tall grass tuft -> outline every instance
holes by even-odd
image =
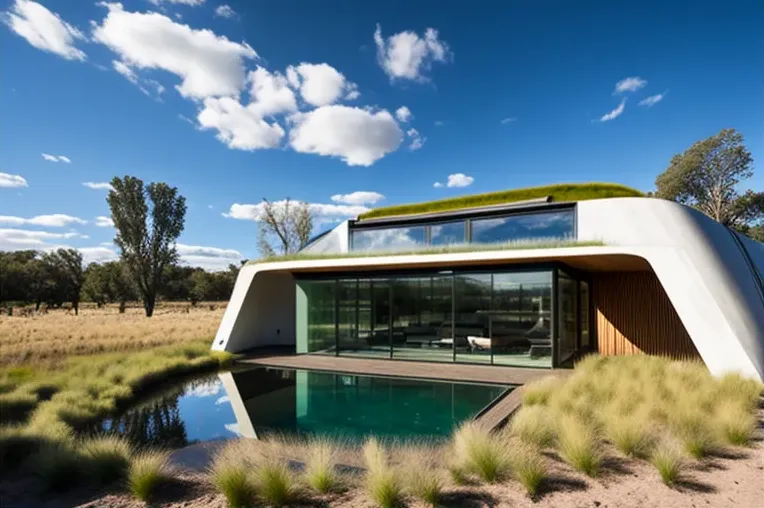
[[[336,470],[337,460],[337,449],[335,444],[327,438],[319,437],[310,443],[307,455],[305,461],[305,480],[309,487],[320,494],[324,494],[338,489],[340,483],[340,479]]]
[[[88,472],[95,481],[102,484],[110,484],[125,478],[129,467],[133,451],[130,445],[125,439],[118,436],[107,436],[88,439],[82,442],[80,446],[81,453],[88,463]]]
[[[146,451],[135,455],[133,458],[129,468],[127,481],[129,489],[133,496],[142,501],[148,502],[155,496],[158,488],[169,479],[168,460],[168,453],[159,451]]]
[[[543,448],[553,445],[555,438],[555,434],[552,422],[552,414],[546,407],[539,405],[524,406],[513,416],[509,427],[510,433],[525,443],[539,448]]]
[[[516,441],[511,442],[509,449],[510,463],[513,477],[522,484],[529,496],[534,497],[538,492],[538,490],[547,475],[547,470],[545,461],[538,449],[533,446]]]
[[[757,420],[753,413],[744,406],[744,403],[727,400],[721,403],[716,409],[714,419],[717,430],[721,439],[728,444],[738,446],[747,446],[751,441],[755,435],[757,424]]]
[[[407,491],[413,496],[419,499],[426,504],[434,507],[439,505],[445,484],[443,472],[438,466],[439,453],[434,447],[423,445],[414,445],[400,453],[403,464],[403,479]]]
[[[68,490],[77,485],[85,474],[85,463],[82,456],[72,447],[58,443],[50,443],[41,447],[29,460],[29,468],[39,476],[48,491],[61,492]]]
[[[561,385],[560,380],[553,376],[549,376],[542,379],[529,383],[523,387],[523,403],[525,406],[540,405],[546,405],[548,402],[551,396]]]
[[[255,486],[250,474],[248,465],[237,448],[238,442],[232,441],[216,454],[208,473],[211,482],[218,492],[222,493],[229,507],[234,508],[241,508],[253,505],[256,492]]]
[[[509,472],[509,463],[506,450],[506,444],[500,435],[491,435],[489,430],[473,422],[469,422],[461,426],[453,436],[453,451],[458,465],[463,470],[476,475],[484,481],[494,483],[506,477]]]
[[[684,407],[679,407],[669,415],[669,424],[673,434],[680,440],[688,454],[697,459],[701,459],[708,455],[717,445],[717,436],[712,425],[711,417],[698,407],[691,407],[691,403],[687,403]]]
[[[596,476],[599,472],[602,460],[601,444],[594,429],[579,417],[572,414],[561,414],[558,419],[557,425],[558,447],[562,456],[573,468],[590,476]]]
[[[606,438],[622,453],[628,457],[647,458],[651,450],[653,439],[651,426],[647,418],[642,414],[625,414],[615,409],[604,412],[604,429]]]
[[[259,497],[274,507],[281,507],[286,505],[294,498],[296,491],[296,487],[294,479],[286,461],[282,459],[267,457],[255,468],[256,487]]]
[[[673,487],[679,480],[685,465],[680,447],[674,441],[664,440],[656,446],[651,455],[650,462],[656,467],[663,482],[667,485]]]
[[[389,463],[386,450],[373,436],[365,444],[363,448],[363,455],[366,468],[365,489],[368,495],[375,504],[381,508],[392,508],[399,505],[403,497],[403,489],[398,472]]]

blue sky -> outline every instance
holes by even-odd
[[[712,2],[623,2],[517,1],[498,3],[416,2],[176,0],[127,0],[120,4],[56,0],[0,0],[0,67],[0,249],[71,246],[83,249],[89,260],[113,258],[113,229],[96,218],[108,215],[105,190],[84,186],[128,174],[177,186],[188,201],[186,228],[180,240],[183,262],[216,268],[240,258],[256,258],[257,205],[261,200],[300,199],[315,205],[317,232],[368,207],[557,182],[612,181],[648,190],[674,154],[723,128],[733,127],[742,132],[758,166],[749,187],[764,188],[761,162],[764,157],[764,37],[764,7],[760,1]]]

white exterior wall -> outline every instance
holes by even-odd
[[[705,363],[715,375],[734,370],[764,380],[764,306],[755,281],[738,246],[727,229],[699,212],[672,202],[647,198],[611,198],[577,203],[577,234],[580,241],[601,240],[606,246],[473,252],[463,253],[386,256],[277,262],[246,266],[241,270],[232,297],[212,348],[236,352],[251,347],[293,341],[295,323],[293,270],[312,268],[343,269],[347,270],[417,264],[423,266],[447,266],[456,262],[483,261],[556,259],[565,263],[565,257],[623,254],[643,258],[651,265]],[[748,249],[760,265],[764,267],[764,249],[760,243],[749,240]],[[343,238],[347,249],[347,222],[331,233]],[[275,338],[272,331],[281,328],[281,336]]]

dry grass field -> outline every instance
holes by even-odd
[[[187,303],[167,303],[158,305],[153,318],[146,318],[142,308],[136,305],[128,307],[123,315],[119,313],[117,306],[106,306],[100,309],[88,306],[81,309],[78,317],[68,310],[52,310],[48,312],[26,316],[19,312],[12,316],[0,315],[0,366],[35,364],[56,362],[68,356],[117,351],[141,350],[148,347],[177,344],[204,339],[212,340],[225,310],[225,302],[208,302],[192,307]]]

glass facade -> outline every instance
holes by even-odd
[[[445,222],[428,222],[404,227],[398,226],[365,228],[356,226],[351,231],[351,249],[355,251],[372,251],[413,250],[430,245],[437,246],[466,243],[481,243],[485,244],[537,240],[571,240],[575,238],[575,212],[573,208],[477,218]]]
[[[456,273],[426,273],[307,279],[299,279],[297,285],[297,352],[440,362],[457,362],[514,366],[548,367],[565,362],[582,346],[591,346],[588,315],[582,315],[583,309],[588,313],[589,288],[561,270],[550,267],[530,270],[467,271]]]

